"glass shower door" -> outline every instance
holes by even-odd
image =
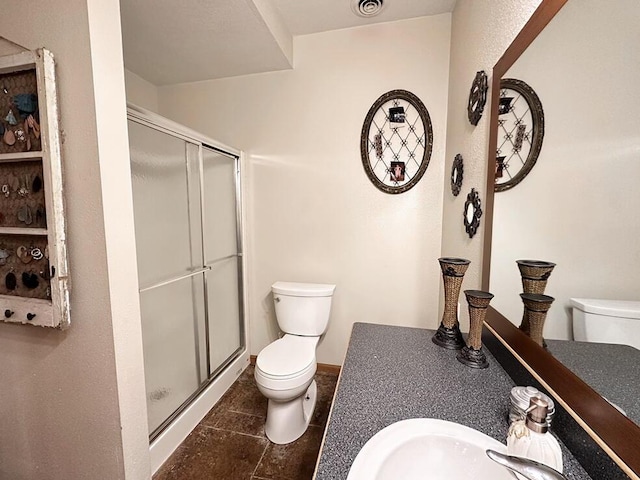
[[[152,437],[167,424],[184,403],[188,401],[208,378],[206,355],[205,286],[202,253],[202,237],[198,161],[199,146],[145,125],[129,120],[129,128],[136,240],[142,321],[143,345],[149,428]]]
[[[163,439],[159,434],[194,401],[202,401],[201,393],[221,375],[226,375],[224,368],[242,354],[246,354],[242,299],[242,250],[240,230],[239,156],[206,145],[192,131],[183,132],[175,125],[154,117],[139,116],[130,112],[129,123],[132,179],[146,386],[150,439]]]
[[[208,333],[210,370],[212,373],[221,368],[239,351],[244,347],[243,341],[241,301],[242,295],[242,258],[238,230],[238,197],[239,193],[237,157],[219,151],[213,148],[203,147],[202,161],[203,183],[207,186],[203,190],[204,264],[211,269],[206,273],[206,287],[209,329]]]

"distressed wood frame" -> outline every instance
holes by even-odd
[[[49,253],[51,300],[26,298],[12,295],[0,295],[0,319],[5,322],[22,323],[31,325],[67,329],[70,323],[69,278],[63,192],[63,179],[55,67],[53,54],[44,48],[0,57],[0,75],[35,69],[37,81],[38,103],[42,144],[41,151],[34,151],[0,154],[0,163],[41,160],[43,168],[43,178],[47,224],[47,229],[39,229],[0,227],[0,234],[46,235]],[[26,318],[28,314],[35,314],[30,321]],[[1,312],[14,312],[9,317]]]

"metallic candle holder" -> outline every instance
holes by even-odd
[[[466,345],[456,356],[457,360],[470,367],[480,369],[487,368],[489,364],[482,349],[481,337],[482,327],[486,314],[486,310],[490,302],[494,295],[488,292],[476,290],[465,290],[464,292],[468,303],[470,323],[470,328]]]
[[[553,297],[546,295],[534,293],[522,293],[520,295],[524,304],[524,315],[530,327],[529,337],[540,346],[545,347],[544,343],[543,334],[544,325],[549,308],[555,299]]]
[[[536,260],[517,260],[516,262],[520,271],[524,293],[544,294],[547,282],[556,264],[551,262]],[[518,328],[526,334],[530,336],[530,327],[525,314]]]
[[[438,259],[443,275],[445,304],[442,321],[432,340],[436,344],[444,348],[458,350],[465,346],[464,340],[460,331],[457,313],[458,299],[464,275],[470,263],[468,259],[443,257]]]

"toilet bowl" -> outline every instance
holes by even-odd
[[[573,308],[573,328],[574,340],[580,341],[629,345],[640,350],[640,301],[629,301],[571,298],[570,301]]]
[[[261,351],[256,361],[255,374],[256,383],[261,393],[269,399],[265,432],[267,436],[273,443],[282,444],[290,443],[300,437],[306,430],[315,406],[317,388],[313,379],[316,371],[315,349],[320,337],[304,337],[285,335],[284,337],[272,343]]]
[[[314,377],[317,366],[315,353],[317,345],[328,324],[332,296],[336,285],[276,282],[272,288],[278,324],[285,335],[265,347],[257,356],[254,375],[258,389],[268,400],[268,406],[265,433],[272,442],[278,444],[286,444],[294,441],[304,434],[308,426],[315,407],[317,395],[317,387]]]

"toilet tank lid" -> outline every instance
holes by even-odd
[[[277,294],[294,296],[313,297],[319,297],[332,296],[336,286],[329,284],[302,283],[288,282],[284,282],[278,281],[272,285],[272,292]]]
[[[640,319],[640,301],[607,300],[603,299],[594,299],[572,298],[570,300],[573,307],[575,307],[585,312],[616,317],[620,317],[634,319]]]

